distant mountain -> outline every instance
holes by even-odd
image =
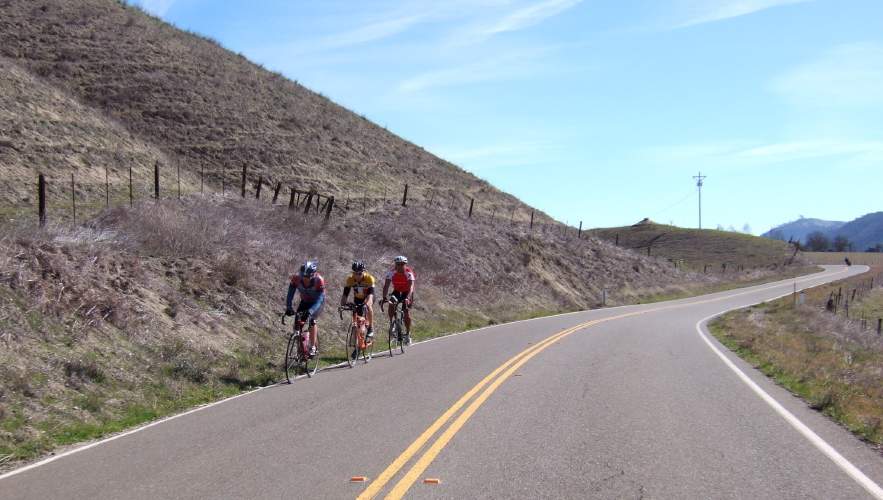
[[[826,231],[826,235],[832,239],[837,236],[845,236],[853,245],[853,251],[864,251],[871,247],[875,247],[879,243],[883,243],[883,212],[875,212],[863,216],[850,222],[844,224],[838,228]]]
[[[820,231],[826,234],[837,230],[846,224],[845,222],[835,221],[829,221],[813,218],[805,218],[801,217],[800,219],[780,225],[761,235],[763,237],[788,241],[796,241],[805,242],[808,234],[816,231]]]

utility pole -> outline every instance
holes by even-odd
[[[697,180],[697,184],[699,195],[699,229],[703,228],[702,227],[701,222],[701,193],[702,181],[708,176],[702,176],[700,171],[699,175],[692,177]]]

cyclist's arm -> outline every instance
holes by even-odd
[[[291,311],[293,303],[293,299],[297,289],[295,285],[292,282],[289,286],[286,298],[286,309]]]
[[[408,284],[409,286],[409,290],[407,298],[408,300],[412,300],[413,295],[415,290],[415,281],[413,280],[409,280]]]
[[[388,290],[391,283],[391,280],[388,278],[386,278],[383,289],[382,296],[383,299],[386,300],[388,294]]]
[[[312,316],[322,305],[326,297],[326,293],[323,289],[322,291],[318,296],[316,302],[309,308],[309,312]]]
[[[343,290],[343,292],[340,303],[341,306],[345,305],[347,299],[350,291],[350,287],[346,286],[345,286]]]
[[[369,306],[367,307],[371,307],[375,299],[375,287],[373,286],[369,286],[366,292],[365,301],[365,303]]]

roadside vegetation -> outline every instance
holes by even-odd
[[[883,338],[878,330],[883,313],[883,269],[874,266],[872,272],[807,290],[803,304],[798,294],[723,315],[709,324],[710,332],[724,344],[778,383],[805,400],[809,406],[827,415],[879,449],[883,449],[883,386],[880,382],[883,371]],[[843,255],[831,255],[833,259],[843,262]]]
[[[772,269],[728,273],[726,277],[678,269],[665,257],[651,257],[572,231],[468,213],[441,206],[382,203],[352,211],[340,210],[330,220],[259,200],[217,196],[193,196],[182,199],[112,206],[85,223],[36,225],[21,219],[0,229],[0,469],[13,467],[63,446],[92,439],[282,379],[281,357],[288,332],[279,321],[290,275],[304,259],[317,260],[328,285],[328,302],[320,328],[324,364],[344,361],[344,328],[335,311],[352,259],[367,262],[368,271],[381,279],[396,254],[407,254],[418,276],[414,335],[418,339],[537,316],[600,307],[603,290],[610,306],[687,296],[813,271],[806,263]],[[782,262],[790,253],[784,243],[766,240],[778,246]]]

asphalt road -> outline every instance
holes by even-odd
[[[867,270],[864,266],[830,266],[827,272],[784,282],[672,302],[588,311],[485,328],[414,345],[402,356],[377,355],[369,364],[322,370],[315,377],[262,389],[127,433],[0,476],[0,499],[51,499],[402,498],[613,498],[617,499],[772,498],[862,499],[883,497],[883,457],[733,356],[705,331],[704,322],[715,315]]]

